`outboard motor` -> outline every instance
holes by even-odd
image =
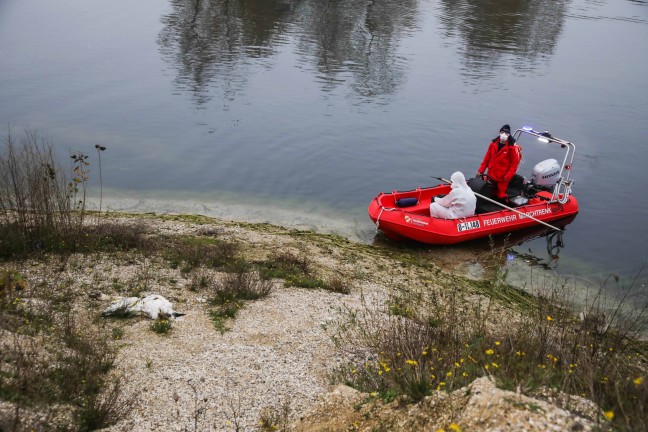
[[[531,177],[530,183],[536,191],[544,190],[546,191],[553,192],[555,186],[560,179],[559,175],[561,170],[561,166],[556,159],[547,159],[535,165]]]

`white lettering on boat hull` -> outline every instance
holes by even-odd
[[[421,226],[427,226],[428,224],[428,222],[422,220],[417,218],[406,215],[404,218],[407,223],[409,223]]]
[[[552,209],[550,208],[541,208],[543,209],[538,209],[530,211],[524,213],[526,217],[527,216],[533,217],[540,216],[550,214],[552,213]]]

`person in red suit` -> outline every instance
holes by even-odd
[[[477,176],[481,176],[485,173],[496,182],[496,198],[501,201],[506,202],[507,198],[506,190],[510,181],[516,172],[521,159],[521,151],[515,140],[511,135],[511,130],[509,125],[505,123],[500,130],[500,135],[491,141],[484,158],[477,172]]]

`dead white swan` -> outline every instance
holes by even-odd
[[[159,295],[149,295],[143,298],[133,297],[126,297],[120,298],[114,302],[102,312],[102,315],[107,316],[126,313],[136,315],[143,315],[155,320],[159,318],[164,319],[172,319],[185,314],[174,312],[171,302]]]

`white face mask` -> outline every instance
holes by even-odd
[[[506,141],[508,138],[508,134],[504,133],[501,133],[500,136],[500,140],[502,141]]]

